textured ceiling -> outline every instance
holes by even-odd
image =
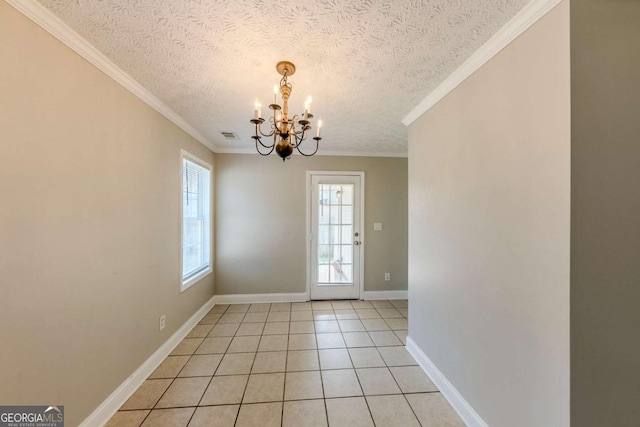
[[[290,102],[292,113],[301,113],[306,95],[313,94],[313,113],[322,117],[324,123],[321,150],[387,153],[407,153],[407,132],[400,120],[526,4],[529,0],[399,0],[395,1],[349,0],[302,0],[296,1],[254,0],[38,0],[46,7],[219,147],[223,149],[247,149],[253,147],[251,119],[256,96],[266,105],[273,99],[272,87],[280,79],[274,65],[282,59],[296,63],[297,73],[288,80],[294,85]],[[235,132],[241,140],[228,142],[219,134],[223,131]]]

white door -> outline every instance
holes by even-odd
[[[361,299],[361,280],[362,232],[360,228],[362,196],[361,192],[363,176],[363,172],[345,173],[322,173],[310,172],[309,210],[308,214],[310,218],[309,243],[310,260],[308,269],[310,294],[311,300],[342,299]]]

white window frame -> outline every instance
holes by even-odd
[[[179,215],[180,221],[180,292],[182,293],[197,283],[205,277],[213,273],[213,202],[214,198],[213,191],[213,167],[207,162],[185,150],[180,150],[180,157],[180,213]],[[187,280],[182,276],[184,259],[183,258],[184,219],[183,192],[184,178],[183,163],[185,159],[209,171],[210,178],[209,183],[209,199],[210,203],[209,212],[209,264],[207,268],[199,272],[195,275],[189,276]]]

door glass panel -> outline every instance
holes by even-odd
[[[350,225],[342,225],[341,228],[341,236],[340,243],[344,245],[350,245],[353,239],[352,226]]]
[[[330,228],[331,228],[330,241],[331,244],[341,244],[340,227],[339,225],[331,225]]]
[[[352,185],[343,185],[342,192],[342,201],[343,205],[352,205],[353,203],[353,198],[354,186]]]
[[[342,186],[340,185],[331,185],[330,188],[330,203],[333,205],[339,205],[341,200],[342,194]]]
[[[354,184],[319,184],[319,201],[318,211],[319,222],[317,231],[318,237],[317,241],[318,247],[318,284],[346,284],[353,283],[353,268],[352,264],[353,254],[353,202]]]
[[[319,198],[320,205],[329,205],[330,203],[330,189],[328,186],[324,186],[327,188],[322,188],[319,192],[320,197]]]
[[[340,267],[342,267],[342,281],[347,283],[351,283],[353,279],[352,278],[352,265],[350,264],[344,264]]]
[[[343,263],[352,263],[353,257],[353,246],[349,244],[350,245],[342,245],[341,248],[341,259]]]
[[[329,272],[330,274],[330,279],[329,283],[333,284],[340,283],[352,283],[352,264],[344,264],[338,261],[334,261],[330,266]]]
[[[330,218],[330,212],[328,207],[324,207],[323,205],[320,205],[319,218],[319,224],[325,224],[323,225],[329,224]]]
[[[330,224],[339,224],[340,222],[340,206],[333,206],[333,205],[328,208],[330,212],[330,219],[329,217]]]
[[[353,206],[350,205],[346,206],[343,205],[341,208],[342,212],[341,213],[341,223],[344,224],[352,224],[353,214]]]
[[[329,245],[319,245],[318,248],[318,264],[321,265],[329,265],[332,260],[331,254],[331,246]]]
[[[329,226],[320,224],[318,228],[318,240],[319,244],[323,245],[325,244],[329,244]]]

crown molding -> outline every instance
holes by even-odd
[[[345,150],[346,151],[338,150],[324,150],[320,149],[314,156],[338,156],[361,157],[377,157],[400,158],[404,158],[408,157],[407,152],[384,152]],[[255,148],[241,148],[221,147],[217,147],[214,153],[225,154],[236,154],[259,155]],[[294,152],[293,156],[300,156],[300,153]]]
[[[159,113],[215,153],[250,154],[258,154],[254,149],[244,148],[231,148],[219,146],[207,138],[194,127],[124,71],[54,14],[35,0],[3,0],[60,41]],[[325,151],[321,149],[316,155],[331,156],[391,157],[407,157],[407,152],[338,151]]]
[[[476,71],[519,36],[532,25],[563,0],[533,0],[518,13],[483,45],[445,80],[403,118],[402,122],[405,126],[409,126],[423,114],[430,109]]]
[[[97,49],[46,8],[34,0],[4,0],[10,5],[48,32],[130,92],[208,148],[215,152],[217,147],[177,113],[166,105],[134,79],[115,64]]]

